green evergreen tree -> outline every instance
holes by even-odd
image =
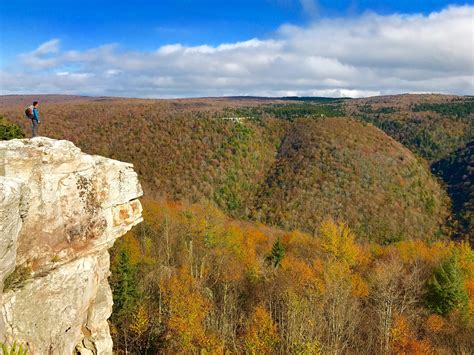
[[[276,268],[280,266],[283,259],[285,255],[285,250],[280,238],[278,237],[274,244],[273,244],[271,252],[266,258],[267,262],[271,265]]]
[[[463,310],[467,309],[468,297],[464,282],[464,276],[459,264],[457,255],[453,255],[439,266],[435,271],[432,277],[427,284],[427,306],[430,310],[443,316],[455,309]]]
[[[117,265],[112,268],[112,275],[111,284],[113,292],[114,310],[113,314],[120,318],[128,315],[134,310],[138,297],[136,277],[136,270],[131,263],[127,250],[121,250]]]
[[[3,118],[5,117],[0,116],[0,140],[8,140],[18,138],[24,138],[24,133],[23,133],[21,128],[17,125],[16,124],[10,123]]]

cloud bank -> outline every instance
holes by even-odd
[[[323,96],[350,96],[355,97],[407,92],[439,92],[459,94],[474,94],[474,6],[455,6],[427,15],[409,15],[397,14],[385,16],[369,13],[349,18],[321,19],[307,26],[282,25],[269,39],[252,39],[245,41],[217,45],[187,46],[176,44],[162,46],[153,51],[123,51],[118,44],[109,44],[85,50],[61,50],[60,39],[53,39],[40,45],[30,52],[19,55],[17,65],[0,70],[0,86],[2,94],[17,93],[56,93],[142,97],[177,97],[251,95],[272,96],[302,95]]]

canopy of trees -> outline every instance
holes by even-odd
[[[145,202],[145,222],[116,242],[112,257],[113,274],[111,279],[115,303],[111,321],[117,353],[227,353],[281,354],[354,353],[363,354],[386,353],[467,353],[474,347],[474,252],[468,245],[449,242],[402,241],[386,246],[370,243],[357,243],[357,237],[344,223],[331,220],[323,221],[314,237],[296,230],[289,232],[231,219],[210,205],[194,205],[172,202]]]

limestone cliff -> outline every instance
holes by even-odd
[[[41,137],[28,140],[13,140],[0,143],[0,342],[16,341],[28,345],[30,354],[112,354],[112,344],[107,321],[112,309],[112,295],[107,279],[109,272],[109,249],[116,239],[142,220],[140,202],[136,199],[142,195],[142,190],[131,164],[85,154],[68,141],[59,141]]]

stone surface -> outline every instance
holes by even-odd
[[[5,278],[15,269],[15,261],[17,249],[17,239],[22,225],[20,209],[21,184],[16,180],[0,177],[0,304],[2,304],[2,294]],[[1,317],[0,320],[0,334],[5,333],[5,325]]]
[[[5,277],[13,271],[15,266],[15,259],[17,247],[17,238],[21,228],[20,203],[20,193],[21,185],[17,180],[0,177],[0,291],[3,290],[3,284]]]
[[[84,354],[112,354],[112,344],[107,321],[112,309],[112,295],[107,280],[109,273],[109,257],[107,249],[111,247],[116,239],[142,220],[140,202],[136,199],[142,195],[142,190],[132,165],[97,156],[91,156],[83,153],[70,142],[39,137],[29,140],[13,140],[0,143],[0,281],[8,277],[16,281],[3,291],[0,313],[0,341],[27,343],[31,354],[70,354],[74,351]]]

